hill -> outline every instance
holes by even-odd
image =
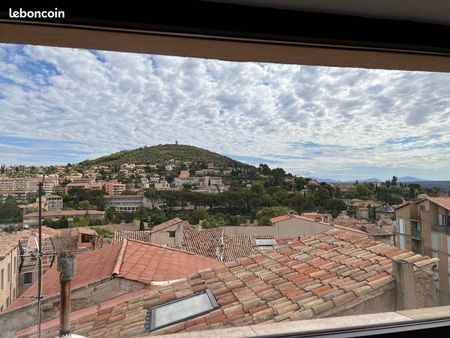
[[[426,180],[414,177],[409,176],[405,176],[403,177],[399,177],[398,180],[399,183],[409,183],[422,181],[429,181],[427,180]]]
[[[146,164],[158,164],[166,162],[172,159],[184,162],[198,162],[213,163],[217,166],[222,166],[226,167],[230,166],[249,167],[251,166],[237,161],[225,156],[200,148],[188,145],[172,144],[166,144],[162,145],[159,145],[147,147],[142,147],[137,149],[122,151],[105,156],[96,159],[84,161],[78,164],[85,166],[100,165],[111,166],[116,164],[120,165],[125,163]]]

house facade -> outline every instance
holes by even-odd
[[[395,236],[395,242],[397,247],[411,250],[417,253],[439,258],[439,296],[441,305],[445,305],[450,304],[450,202],[450,197],[430,197],[426,196],[418,201],[406,203],[396,208],[395,213],[396,217]]]
[[[0,232],[0,313],[4,311],[11,306],[12,302],[17,298],[18,270],[17,268],[19,263],[19,249],[18,251],[19,236],[15,235],[2,235]]]

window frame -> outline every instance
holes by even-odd
[[[151,332],[189,320],[193,318],[199,317],[220,308],[220,306],[217,302],[211,290],[207,288],[206,290],[199,292],[183,297],[169,301],[147,309],[146,320],[144,325],[147,332]],[[177,303],[186,299],[192,298],[196,296],[203,295],[201,294],[206,294],[212,306],[212,309],[203,311],[177,320],[157,327],[155,327],[155,311],[160,308],[167,306],[174,303]],[[147,318],[150,317],[149,323],[149,327],[147,329]]]

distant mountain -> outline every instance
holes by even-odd
[[[370,179],[365,179],[361,182],[368,183],[381,183],[382,181],[377,178],[368,178]]]
[[[322,183],[322,182],[329,183],[336,183],[340,182],[340,181],[332,179],[326,178],[321,178],[313,177],[317,182]]]
[[[172,159],[184,162],[198,162],[213,163],[217,166],[229,166],[250,167],[250,166],[222,155],[200,148],[188,145],[172,144],[166,144],[162,145],[159,145],[147,147],[143,147],[133,150],[122,151],[98,158],[81,162],[80,165],[84,166],[101,165],[110,166],[116,164],[120,165],[125,163],[144,164],[158,164],[166,162]]]
[[[428,181],[426,180],[414,177],[409,176],[405,176],[403,177],[399,177],[398,180],[399,183],[406,183],[424,181]]]
[[[415,181],[414,183],[421,185],[423,189],[427,188],[430,189],[435,188],[439,188],[443,190],[444,191],[450,191],[450,181]]]

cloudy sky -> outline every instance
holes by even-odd
[[[202,147],[251,164],[267,163],[271,167],[279,167],[298,175],[345,180],[375,177],[386,179],[396,175],[433,179],[450,180],[450,74],[440,73],[410,72],[255,63],[243,63],[164,56],[0,44],[0,164],[59,164],[72,163],[121,150],[174,142]]]

